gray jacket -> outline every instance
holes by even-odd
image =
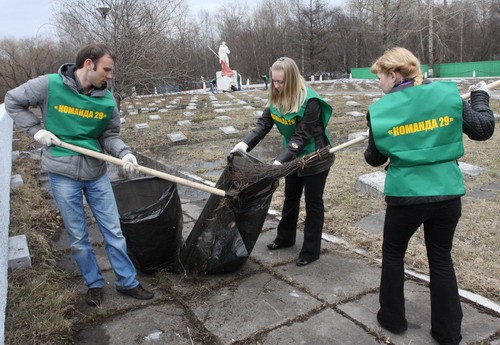
[[[47,114],[48,94],[48,86],[49,80],[48,75],[43,75],[27,82],[9,91],[5,97],[5,108],[16,124],[29,135],[32,136],[42,128]],[[51,172],[79,180],[94,180],[106,173],[106,162],[84,155],[77,155],[58,157],[51,156],[49,147],[44,147],[42,151],[42,169]],[[132,151],[119,137],[120,127],[120,116],[116,105],[112,117],[106,128],[100,135],[98,139],[104,151],[115,157],[121,158]],[[82,88],[75,75],[75,64],[63,64],[58,72],[63,78],[64,85],[76,92],[82,92]],[[92,90],[88,97],[101,97],[106,94],[107,86]],[[42,120],[31,111],[29,107],[41,107]]]

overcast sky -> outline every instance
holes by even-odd
[[[27,38],[41,36],[50,36],[53,29],[50,24],[50,16],[54,1],[52,0],[1,0],[0,5],[0,39],[7,38]],[[221,0],[186,0],[194,15],[202,9],[211,12],[218,8],[224,1]],[[337,6],[345,2],[345,0],[326,0],[329,3]],[[235,0],[236,2],[245,0]],[[261,0],[255,0],[256,3]]]

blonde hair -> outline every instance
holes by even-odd
[[[371,67],[370,71],[375,74],[380,72],[385,73],[389,73],[397,70],[405,79],[414,79],[414,85],[421,85],[423,81],[423,75],[420,68],[420,61],[407,49],[400,47],[395,47],[385,51],[383,55],[376,60]]]
[[[271,86],[273,82],[273,71],[284,71],[284,83],[282,91],[278,92],[272,85],[270,88],[270,96],[268,105],[271,105],[278,109],[283,114],[298,112],[306,98],[307,90],[305,79],[301,75],[297,65],[293,59],[286,57],[281,57],[271,65],[269,74],[271,79]]]

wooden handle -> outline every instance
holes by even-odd
[[[363,135],[341,144],[334,147],[329,150],[330,153],[333,153],[347,147],[360,142],[363,141],[368,138],[368,135],[363,134]]]
[[[491,90],[500,86],[500,80],[498,80],[486,85],[489,90]],[[463,100],[470,98],[470,92],[469,92],[462,95],[461,96]]]
[[[178,177],[156,170],[139,165],[134,165],[135,170],[166,180],[183,185],[194,188],[220,196],[233,196],[232,194],[220,189],[209,186]],[[104,154],[84,148],[67,143],[61,142],[59,146],[88,156],[112,163],[116,165],[122,166],[127,163],[127,162],[115,157]]]

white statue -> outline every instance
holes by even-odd
[[[223,61],[228,67],[229,65],[229,59],[228,54],[230,54],[230,51],[225,42],[223,41],[221,45],[219,47],[218,53],[220,61],[218,61],[222,64]]]

